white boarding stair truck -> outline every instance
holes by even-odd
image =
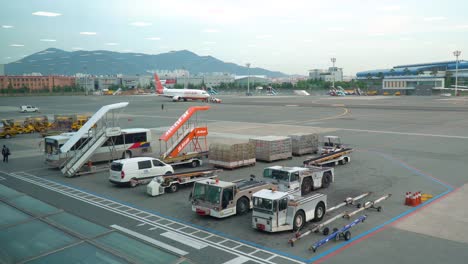
[[[192,205],[192,211],[201,216],[210,216],[218,218],[223,218],[238,214],[240,215],[248,212],[252,207],[252,195],[259,190],[273,188],[273,184],[257,180],[252,177],[250,179],[246,179],[230,182],[211,179],[198,181],[195,182],[190,198]]]
[[[217,177],[217,173],[223,171],[220,169],[203,169],[205,170],[200,170],[188,172],[174,174],[164,175],[155,176],[147,186],[147,194],[154,197],[155,196],[161,195],[167,192],[173,193],[178,191],[179,187],[192,183],[196,181],[210,179]]]
[[[313,221],[321,221],[325,215],[327,203],[327,197],[325,194],[315,193],[305,196],[297,196],[290,194],[293,192],[284,192],[272,190],[262,190],[253,194],[253,202],[252,225],[253,228],[261,231],[270,232],[278,232],[290,230],[298,231],[305,225],[306,222]]]
[[[334,182],[334,169],[329,167],[317,167],[313,166],[307,167],[294,167],[274,166],[264,168],[263,174],[264,180],[278,185],[278,191],[287,192],[291,190],[296,191],[300,191],[301,195],[306,195],[318,188],[328,188],[331,183]]]

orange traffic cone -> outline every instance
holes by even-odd
[[[406,206],[410,206],[411,202],[411,192],[406,192],[405,199],[405,204]]]
[[[413,207],[417,205],[416,200],[417,194],[415,193],[414,192],[411,196],[410,206],[414,206]]]
[[[417,198],[417,205],[420,205],[422,203],[421,199],[422,195],[420,191],[416,193],[418,194]]]

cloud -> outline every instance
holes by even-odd
[[[110,43],[105,43],[105,45],[111,46],[115,46],[120,44],[118,43],[108,42]]]
[[[303,42],[307,43],[311,43],[315,41],[311,39],[305,39],[307,40],[303,40]]]
[[[397,5],[389,5],[387,6],[383,6],[379,8],[380,10],[387,11],[397,11],[401,9],[401,6]]]
[[[203,44],[206,45],[214,45],[217,43],[213,41],[204,41]]]
[[[39,16],[54,17],[60,16],[63,14],[51,12],[39,11],[38,11],[31,14],[34,15]]]
[[[257,35],[256,38],[259,39],[265,39],[272,38],[272,35],[266,34],[262,34],[264,35]]]
[[[54,39],[40,39],[40,41],[45,42],[56,42],[56,40]]]
[[[130,23],[130,25],[140,27],[145,27],[150,26],[153,24],[148,22],[136,21],[138,22],[134,22]]]
[[[22,47],[25,45],[21,44],[10,44],[11,47]]]
[[[13,28],[13,26],[11,25],[2,25],[1,27],[6,29]]]
[[[217,29],[205,29],[201,31],[204,33],[218,33],[221,31]]]
[[[373,33],[370,33],[369,36],[374,37],[378,37],[385,36],[385,33],[381,32],[377,32]]]
[[[422,19],[425,21],[438,21],[445,20],[448,18],[441,16],[438,16],[434,17],[426,17]]]
[[[159,37],[148,37],[145,39],[150,40],[154,40],[152,41],[161,40],[161,38]]]
[[[97,32],[82,32],[78,33],[81,35],[97,35]]]
[[[327,28],[328,31],[333,32],[341,32],[345,31],[345,29],[341,27],[331,27]]]

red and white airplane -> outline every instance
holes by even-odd
[[[208,101],[210,97],[210,96],[206,91],[198,89],[170,89],[163,87],[159,78],[157,74],[154,74],[155,83],[157,95],[158,93],[160,96],[171,97],[174,102],[182,100],[184,101],[191,100],[197,100]]]

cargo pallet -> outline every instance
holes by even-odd
[[[255,166],[256,162],[256,160],[254,159],[251,159],[247,160],[237,161],[229,162],[213,160],[209,160],[209,163],[215,167],[219,168],[230,169],[230,170],[243,167],[251,166]]]

